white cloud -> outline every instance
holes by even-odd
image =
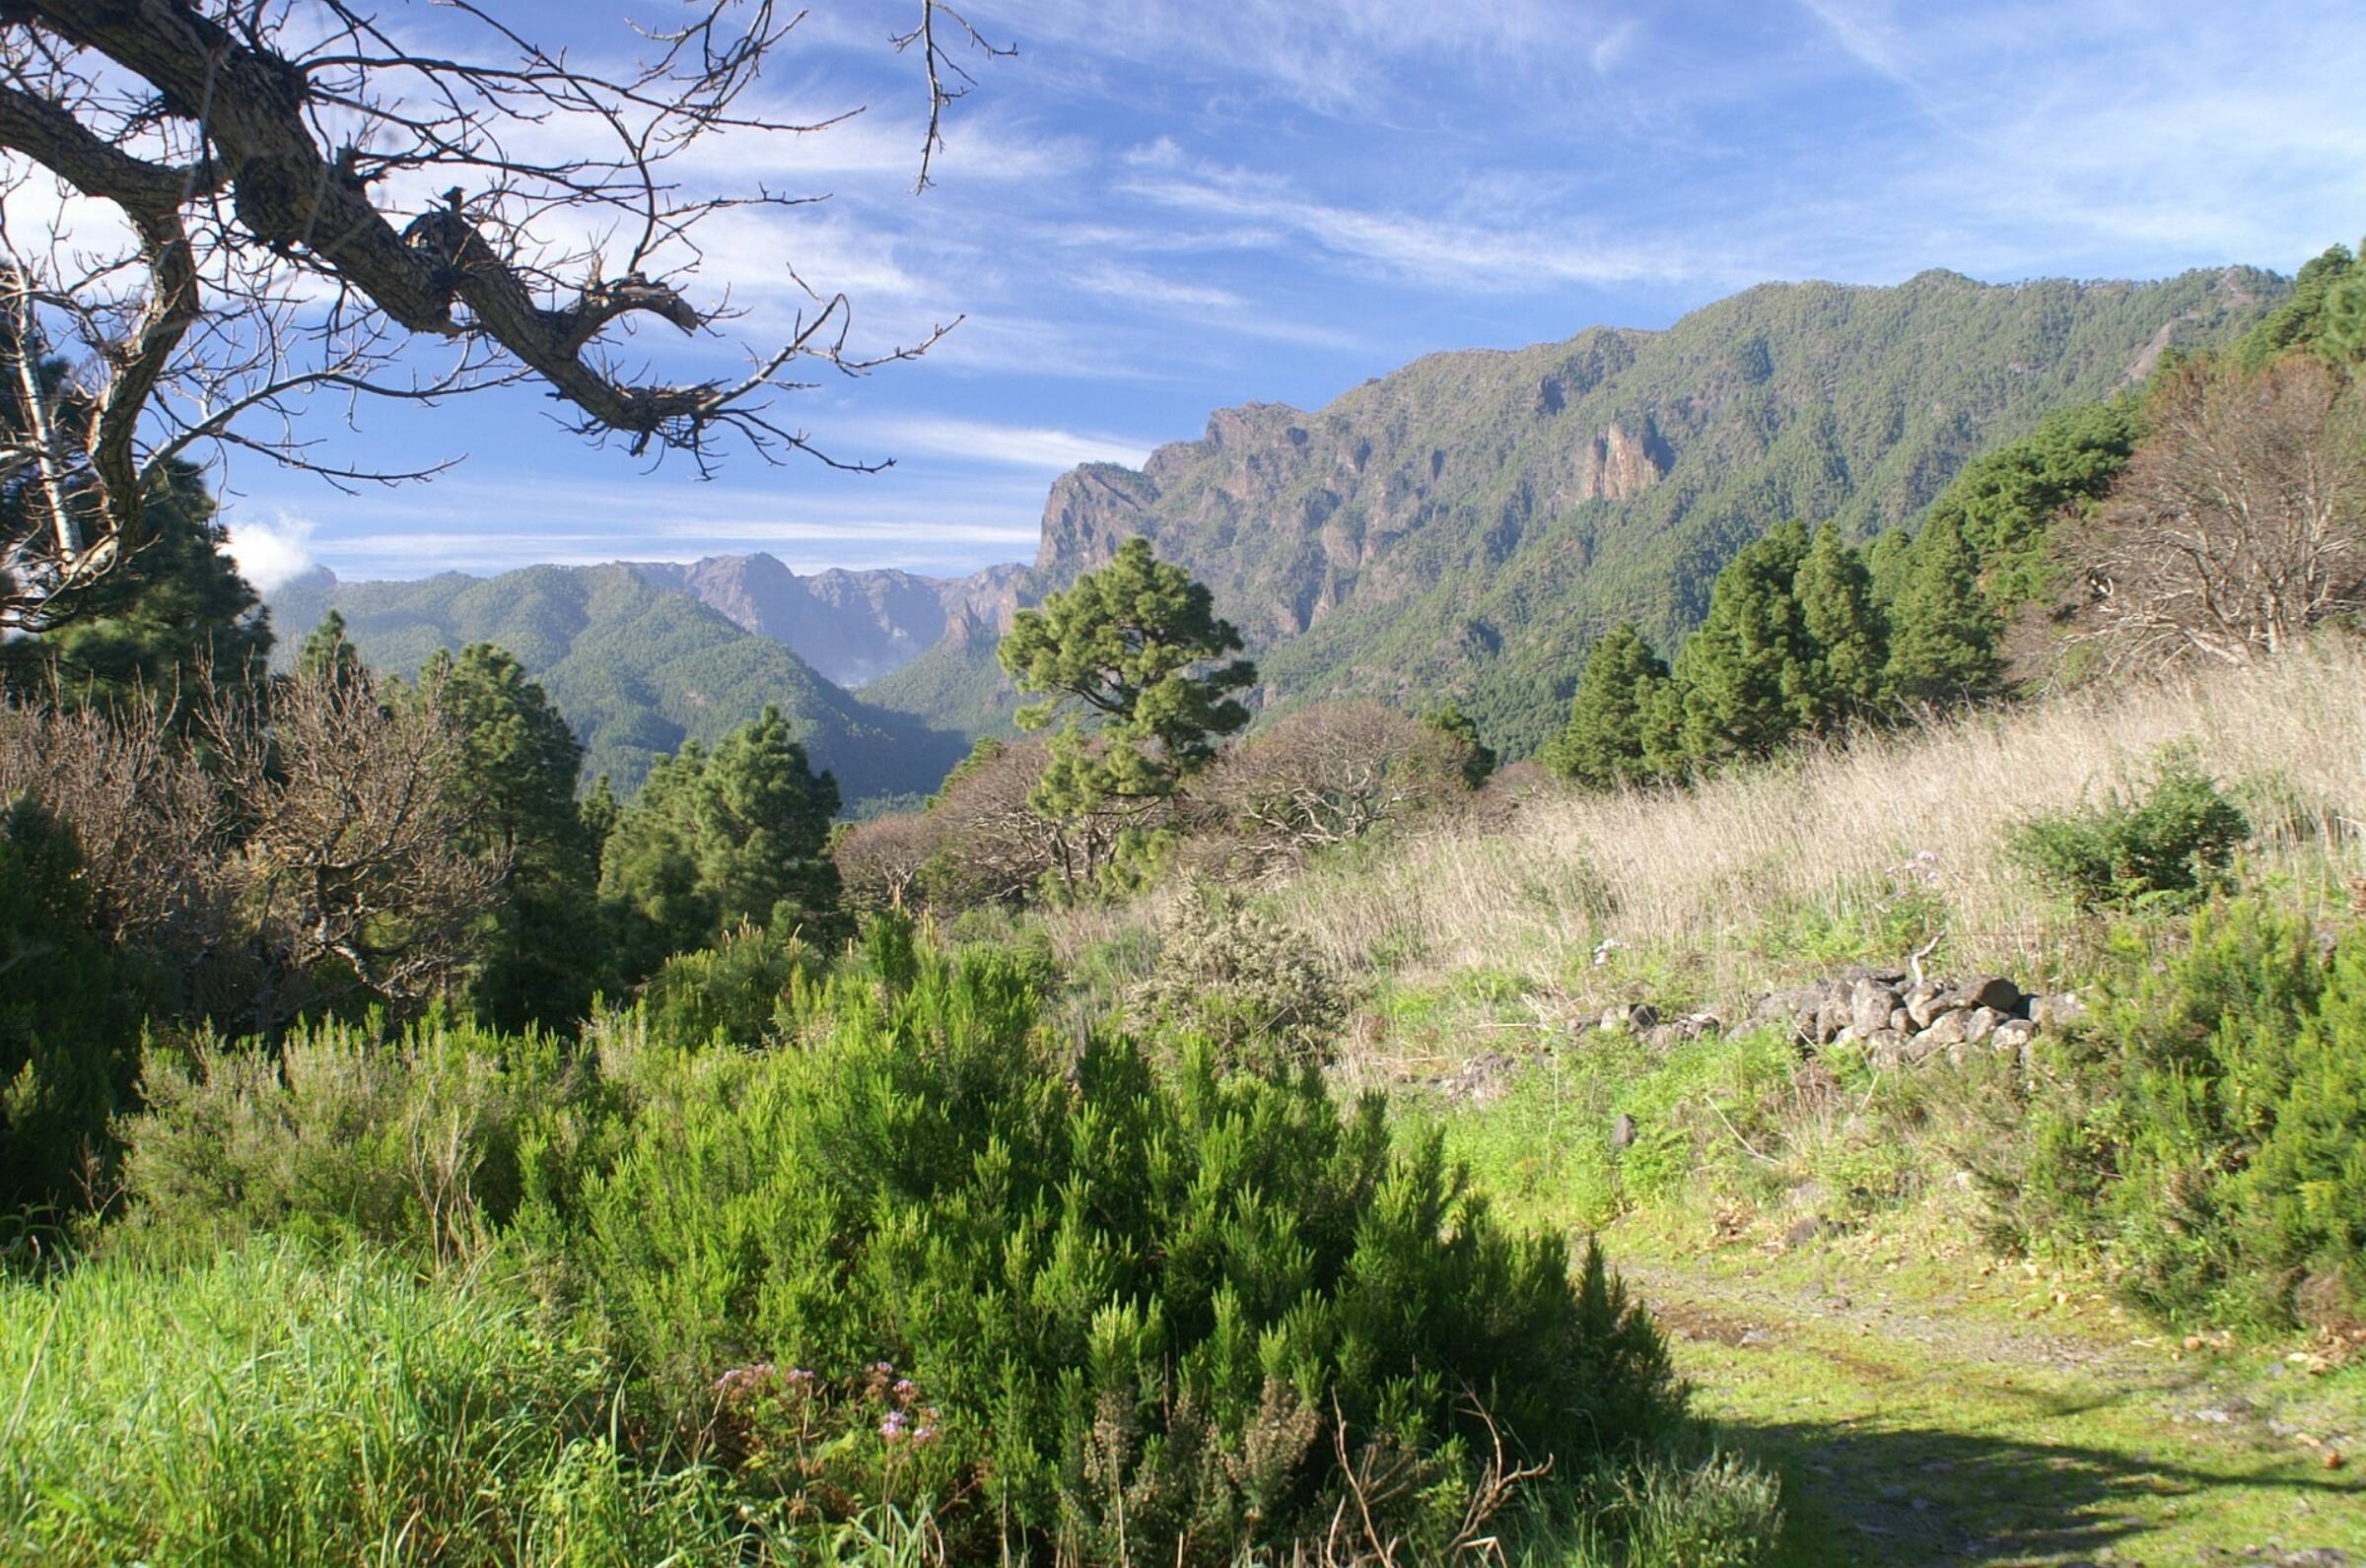
[[[1239,295],[1218,286],[1195,283],[1139,269],[1103,263],[1082,269],[1073,277],[1078,286],[1094,294],[1134,304],[1187,310],[1225,310],[1237,308],[1244,303]]]
[[[1604,31],[1588,52],[1589,63],[1597,76],[1608,77],[1632,54],[1642,30],[1638,19],[1629,18],[1612,25]]]
[[[281,511],[268,521],[257,518],[244,518],[229,525],[227,545],[244,578],[258,590],[267,593],[315,566],[313,540],[317,525],[313,519]]]
[[[1060,429],[1014,426],[945,417],[918,417],[880,422],[872,427],[881,443],[899,449],[1013,467],[1061,471],[1089,461],[1139,466],[1154,443],[1149,441],[1104,434],[1080,434]]]
[[[1182,210],[1232,219],[1252,219],[1292,233],[1334,254],[1403,279],[1464,291],[1542,290],[1568,283],[1601,284],[1668,280],[1702,275],[1705,269],[1677,245],[1645,242],[1604,243],[1583,235],[1530,225],[1494,227],[1476,218],[1448,221],[1409,213],[1362,209],[1311,200],[1282,180],[1238,171],[1204,170],[1190,176],[1135,180],[1126,189],[1148,200]]]

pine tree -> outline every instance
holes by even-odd
[[[1982,697],[1993,689],[1999,671],[1997,621],[1980,592],[1979,562],[1951,513],[1934,514],[1914,542],[1908,574],[1891,613],[1892,630],[1887,683],[1894,699],[1909,704],[1954,704]]]
[[[1818,530],[1793,581],[1803,627],[1815,648],[1793,699],[1793,710],[1810,729],[1826,730],[1872,708],[1881,699],[1887,654],[1887,627],[1873,600],[1871,577],[1862,553],[1841,539],[1837,527],[1829,523]]]
[[[169,485],[146,504],[149,540],[128,565],[74,597],[72,616],[47,633],[0,646],[0,678],[13,685],[52,688],[66,701],[116,704],[136,700],[170,703],[201,666],[221,685],[244,685],[262,677],[272,641],[267,612],[227,552],[227,531],[212,520],[214,506],[193,466],[174,464]]]
[[[1713,583],[1709,613],[1681,649],[1673,675],[1683,688],[1682,752],[1693,765],[1712,767],[1732,759],[1766,756],[1811,721],[1818,707],[1814,693],[1815,649],[1794,592],[1794,581],[1809,547],[1805,526],[1796,520],[1782,523],[1736,555]]]
[[[1496,771],[1498,759],[1496,750],[1485,743],[1475,720],[1465,714],[1457,702],[1449,700],[1423,716],[1423,723],[1453,741],[1462,748],[1463,760],[1461,776],[1466,787],[1480,788]]]
[[[0,802],[0,1208],[68,1200],[91,1159],[105,1159],[109,1117],[128,1102],[138,1066],[139,1029],[145,996],[135,965],[92,929],[82,856],[74,832],[29,797]]]
[[[1101,818],[1111,811],[1135,812],[1172,796],[1182,780],[1214,758],[1217,741],[1246,725],[1248,710],[1230,694],[1255,682],[1254,664],[1239,658],[1198,674],[1199,667],[1242,648],[1238,631],[1213,613],[1213,594],[1178,567],[1156,561],[1147,539],[1126,540],[1108,566],[1082,575],[1070,589],[1049,595],[1040,609],[1019,611],[997,653],[1022,692],[1042,696],[1015,716],[1022,729],[1044,729],[1064,709],[1080,710],[1090,728],[1074,714],[1052,739],[1048,763],[1030,798],[1035,811],[1056,822],[1076,824],[1062,875],[1072,889],[1095,876],[1122,839],[1122,830]]]
[[[1543,752],[1540,760],[1557,775],[1588,787],[1601,788],[1650,780],[1661,770],[1650,754],[1649,732],[1660,692],[1669,685],[1669,670],[1631,621],[1602,637],[1592,648],[1572,701],[1567,723]]]
[[[809,938],[836,934],[838,877],[826,852],[830,826],[840,804],[836,781],[826,772],[816,777],[777,708],[767,707],[759,718],[722,738],[710,753],[693,742],[654,769],[638,796],[620,814],[603,850],[600,887],[618,924],[620,955],[638,980],[672,953],[710,945],[725,931],[746,922],[801,932]]]
[[[346,624],[341,614],[332,607],[306,638],[299,650],[297,664],[299,673],[309,676],[334,676],[340,684],[364,667],[358,650],[349,639]]]
[[[462,735],[465,760],[461,789],[472,825],[470,849],[508,861],[506,898],[470,985],[470,999],[487,1020],[504,1029],[574,1021],[588,1010],[596,980],[597,849],[575,797],[582,748],[539,685],[526,678],[515,655],[491,644],[467,647],[456,659],[440,651],[422,672],[421,686],[433,692]]]

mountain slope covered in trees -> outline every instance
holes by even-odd
[[[270,598],[283,648],[292,649],[332,606],[345,620],[348,637],[372,665],[408,674],[437,652],[488,641],[511,650],[566,716],[585,745],[584,779],[606,775],[620,795],[635,789],[657,760],[676,751],[685,739],[711,741],[757,716],[768,703],[779,707],[817,767],[836,773],[846,802],[932,788],[966,748],[962,737],[859,701],[818,674],[786,644],[742,629],[688,593],[653,584],[631,566],[538,567],[482,579],[450,573],[419,580],[340,583],[320,573],[282,586]]]
[[[2028,431],[2049,411],[2139,380],[2169,350],[2235,337],[2287,295],[2284,279],[2235,267],[2149,283],[2042,281],[2004,287],[1934,270],[1891,289],[1770,283],[1695,312],[1662,333],[1597,327],[1562,344],[1431,355],[1311,412],[1257,403],[1215,413],[1203,440],[1161,446],[1140,470],[1089,464],[1054,483],[1035,566],[997,605],[954,615],[937,648],[864,690],[868,699],[960,729],[995,726],[1014,703],[992,655],[1000,619],[1108,558],[1124,538],[1139,534],[1214,588],[1218,610],[1239,625],[1260,665],[1267,707],[1363,695],[1405,706],[1453,695],[1495,740],[1524,754],[1559,726],[1587,645],[1630,618],[1664,648],[1703,617],[1716,572],[1745,545],[1787,517],[1832,522],[1859,541],[1911,520],[1980,452]]]

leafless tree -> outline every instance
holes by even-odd
[[[2289,648],[2309,628],[2356,599],[2366,571],[2366,414],[2358,387],[2312,358],[2293,356],[2253,375],[2202,365],[2189,367],[2155,396],[2149,437],[2132,457],[2084,544],[2092,616],[2085,638],[2101,647],[2117,667],[2164,664],[2190,658],[2240,664]]]
[[[1299,709],[1266,730],[1237,741],[1193,787],[1196,827],[1237,874],[1260,875],[1282,872],[1322,848],[1355,840],[1468,791],[1461,778],[1462,751],[1451,737],[1409,716],[1372,704],[1338,704]]]
[[[298,674],[261,689],[226,686],[208,693],[197,717],[223,789],[245,817],[234,864],[245,923],[264,971],[254,1006],[256,1027],[268,1031],[300,1008],[361,989],[400,1004],[417,1004],[443,991],[473,954],[474,927],[500,901],[509,866],[499,854],[470,854],[462,736],[432,686],[384,693],[364,669]]]
[[[922,901],[922,882],[932,862],[947,845],[943,822],[927,810],[884,815],[853,825],[840,836],[831,852],[840,873],[842,895],[857,907],[904,909]]]
[[[817,131],[847,116],[800,119],[766,106],[757,84],[800,19],[766,0],[687,0],[677,25],[617,37],[638,59],[603,49],[578,55],[528,39],[486,0],[450,0],[392,19],[345,0],[5,0],[0,5],[0,628],[37,628],[69,613],[78,588],[115,569],[144,543],[144,504],[170,462],[252,450],[347,484],[417,476],[341,462],[312,433],[311,406],[384,398],[423,402],[509,382],[538,381],[584,436],[655,457],[677,451],[706,471],[724,444],[825,456],[766,400],[814,366],[852,375],[922,352],[944,328],[867,358],[850,350],[848,300],[816,292],[731,376],[672,379],[625,363],[618,339],[645,318],[703,335],[740,314],[724,299],[696,304],[683,288],[700,259],[700,226],[726,211],[805,200],[760,187],[718,194],[700,180],[697,155],[727,133],[740,145]],[[970,85],[956,51],[992,47],[939,0],[917,0],[919,26],[888,42],[923,62],[928,104],[920,182],[927,183],[945,106]]]
[[[129,702],[116,711],[57,701],[0,700],[0,802],[27,793],[73,828],[100,931],[113,943],[140,951],[191,975],[201,972],[231,943],[236,893],[223,866],[236,830],[229,806],[179,736],[162,717],[167,705]]]

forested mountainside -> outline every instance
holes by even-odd
[[[1089,464],[1054,483],[1033,569],[952,616],[938,647],[863,690],[865,698],[955,729],[997,727],[1015,704],[994,660],[994,642],[1010,610],[1068,582],[1137,533],[1210,586],[1258,658],[1268,708],[1354,694],[1413,706],[1454,696],[1499,746],[1522,755],[1559,725],[1587,643],[1627,618],[1668,647],[1703,615],[1715,573],[1744,545],[1783,519],[1836,520],[1856,540],[1911,521],[1972,456],[2027,431],[2046,411],[2139,381],[2170,350],[2229,340],[2285,298],[2290,283],[2267,272],[2233,267],[2146,283],[2047,281],[1995,286],[1933,270],[1893,288],[1769,283],[1694,312],[1663,332],[1603,328],[1518,351],[1432,354],[1310,412],[1258,402],[1215,413],[1202,440],[1160,446],[1141,470]]]
[[[628,563],[652,584],[689,593],[745,630],[785,643],[825,678],[848,687],[890,673],[932,647],[944,634],[949,619],[979,594],[996,595],[1025,570],[1015,564],[995,567],[967,579],[933,579],[895,570],[831,570],[801,576],[768,553],[708,557],[695,563]]]
[[[789,644],[744,629],[687,592],[651,582],[640,568],[610,565],[586,568],[538,566],[483,579],[454,573],[414,581],[339,582],[323,571],[284,584],[268,600],[282,649],[290,654],[332,606],[345,620],[348,636],[371,665],[410,673],[436,651],[488,641],[511,650],[568,718],[585,747],[583,779],[606,775],[620,795],[635,789],[656,762],[691,739],[710,741],[753,719],[767,704],[778,705],[817,767],[835,772],[848,806],[872,797],[932,789],[967,747],[963,737],[857,700],[814,670]]]

